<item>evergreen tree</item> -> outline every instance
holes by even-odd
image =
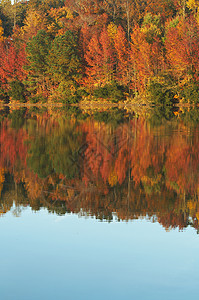
[[[72,95],[73,96],[76,90],[80,76],[80,56],[78,48],[77,39],[71,31],[66,31],[62,36],[58,36],[54,39],[50,53],[48,57],[48,65],[49,69],[48,69],[50,77],[60,96],[64,96],[67,97]]]
[[[47,92],[48,88],[48,80],[47,76],[48,64],[48,56],[51,46],[51,40],[46,31],[44,30],[40,30],[36,36],[31,39],[30,40],[27,45],[26,49],[27,55],[27,59],[28,63],[25,67],[25,68],[28,72],[28,76],[27,85],[29,86],[29,90],[38,94],[42,93],[43,94]]]

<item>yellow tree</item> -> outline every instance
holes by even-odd
[[[65,32],[66,30],[66,24],[67,20],[71,20],[74,18],[73,15],[72,11],[67,6],[63,6],[65,7],[53,8],[51,9],[49,13],[50,21],[47,26],[49,34],[50,33],[55,35],[59,32],[57,31],[62,31],[64,28],[65,26]]]
[[[187,0],[186,6],[195,13],[194,14],[194,15],[198,23],[199,23],[199,0]]]
[[[34,36],[36,36],[39,30],[46,29],[46,16],[35,10],[30,9],[27,13],[23,28],[22,28],[24,39],[27,41]]]
[[[0,18],[0,41],[3,41],[3,37],[4,31],[2,26],[2,22]]]
[[[196,13],[198,9],[199,5],[199,0],[187,0],[186,5],[188,8],[192,10]]]

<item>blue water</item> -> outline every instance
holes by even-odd
[[[61,217],[54,214],[50,214],[44,209],[36,213],[32,212],[30,208],[25,208],[19,217],[15,217],[12,210],[0,219],[0,299],[6,300],[75,299],[79,300],[100,299],[128,299],[179,300],[195,298],[199,295],[199,237],[194,229],[189,227],[181,233],[178,229],[168,232],[158,223],[152,223],[146,220],[135,220],[131,222],[101,222],[93,218],[69,214]]]

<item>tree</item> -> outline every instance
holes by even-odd
[[[51,40],[49,36],[45,30],[40,30],[35,37],[34,37],[28,42],[26,47],[27,59],[27,64],[25,68],[28,72],[28,77],[27,82],[26,82],[29,87],[29,91],[38,94],[46,94],[48,90],[48,80],[47,76],[48,72],[48,55],[51,48]]]
[[[13,27],[14,19],[13,6],[11,0],[2,0],[0,4],[1,10],[1,18],[3,22],[4,31],[6,36],[7,36],[11,35]]]
[[[77,81],[80,65],[80,61],[78,48],[77,39],[71,31],[66,31],[63,35],[59,36],[58,36],[54,39],[48,60],[49,64],[49,69],[51,73],[51,75],[53,75],[56,82],[59,82],[63,80],[68,80]]]
[[[15,25],[22,26],[25,16],[26,12],[27,4],[18,0],[12,0],[14,1],[6,0],[2,0],[0,4],[1,14],[0,12],[0,16],[2,19],[6,38],[7,37],[11,35],[13,31],[13,29],[17,26]]]
[[[10,40],[6,40],[0,43],[0,75],[1,83],[4,88],[7,92],[11,89],[12,91],[12,82],[15,81],[15,82],[24,80],[26,75],[25,74],[25,70],[24,72],[23,67],[25,63],[25,49],[24,45],[19,49],[17,49],[16,45]],[[16,90],[16,84],[15,86],[15,92]]]
[[[129,62],[130,64],[129,57],[129,50],[128,43],[126,37],[126,35],[122,27],[120,25],[117,29],[117,31],[114,37],[114,46],[116,53],[117,68],[116,72],[117,80],[122,81],[122,83],[128,86],[130,81],[130,75],[129,66],[130,68]]]
[[[199,1],[197,0],[187,0],[186,5],[189,9],[193,10],[196,15],[199,7]]]
[[[0,42],[4,41],[3,40],[3,38],[4,30],[2,26],[2,22],[0,18]]]
[[[146,1],[145,14],[150,13],[153,15],[160,15],[162,21],[165,21],[170,18],[175,17],[175,16],[177,12],[177,6],[179,6],[179,4],[175,3],[180,1],[176,0],[158,0],[160,1],[152,0],[148,0]]]
[[[52,44],[52,47],[48,57],[48,70],[49,74],[54,86],[57,87],[57,91],[64,96],[70,96],[74,94],[78,84],[80,78],[81,72],[81,66],[80,55],[78,47],[77,38],[71,31],[66,31],[64,34],[55,38]]]
[[[135,90],[139,91],[144,90],[147,86],[151,77],[156,76],[161,72],[164,66],[164,54],[163,47],[160,30],[158,30],[158,27],[149,23],[145,25],[145,26],[141,28],[137,25],[135,26],[133,31],[131,35],[130,52],[130,57],[132,68],[132,82]],[[152,22],[156,21],[152,17]]]
[[[29,39],[32,38],[37,35],[37,33],[41,30],[46,30],[47,26],[46,14],[44,12],[42,15],[42,11],[40,11],[30,7],[27,12],[27,13],[26,17],[24,21],[24,25],[22,28],[23,37],[24,41],[28,42]]]
[[[114,77],[114,70],[115,60],[113,48],[110,37],[109,36],[106,28],[104,27],[99,36],[96,35],[92,37],[88,45],[87,51],[85,53],[85,59],[88,65],[87,70],[86,68],[86,73],[88,77],[88,82],[92,84],[99,85],[109,83]]]
[[[199,32],[199,27],[197,23],[194,18],[191,16],[185,20],[183,18],[179,19],[177,25],[169,26],[166,36],[165,47],[166,45],[167,58],[174,76],[179,80],[189,80],[190,76],[198,81],[199,65],[199,42],[198,38]]]
[[[133,87],[135,91],[139,91],[144,90],[150,78],[153,74],[152,69],[151,71],[150,56],[150,44],[148,44],[145,38],[145,35],[138,26],[135,26],[133,33],[131,35],[130,53],[130,57],[132,68],[132,87]]]

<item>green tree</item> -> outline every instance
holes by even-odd
[[[52,47],[48,58],[49,72],[50,77],[53,82],[54,86],[57,87],[57,91],[60,96],[66,98],[75,96],[76,90],[78,85],[78,81],[80,77],[80,55],[79,53],[77,39],[71,31],[66,31],[64,34],[55,38],[52,44]]]
[[[8,95],[15,100],[19,100],[20,102],[24,102],[26,101],[25,94],[25,88],[23,84],[23,83],[18,80],[14,80],[9,83],[10,88],[8,92]]]
[[[28,72],[28,78],[27,82],[26,82],[29,87],[29,91],[32,92],[39,94],[46,94],[48,90],[48,78],[47,74],[48,68],[48,56],[51,46],[51,40],[49,36],[45,30],[40,30],[37,35],[32,38],[28,43],[26,47],[27,59],[28,63],[25,67],[25,68]]]

